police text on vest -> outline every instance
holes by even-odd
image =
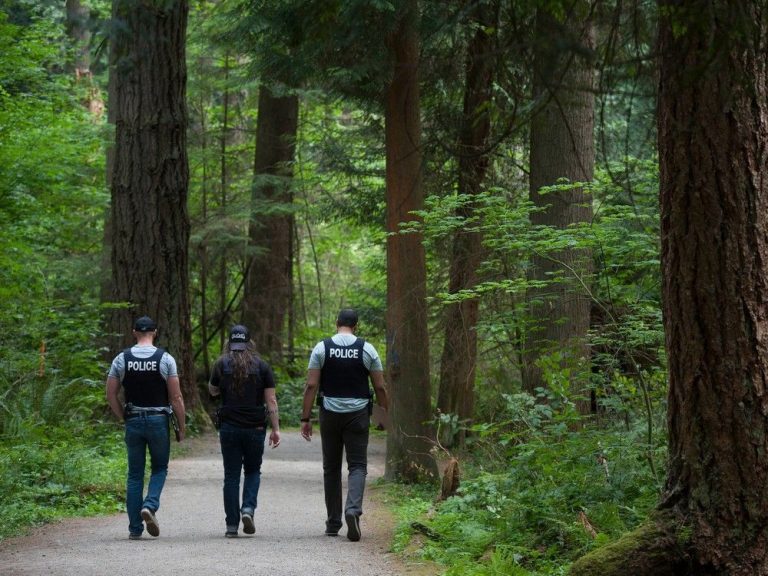
[[[350,349],[330,348],[329,353],[330,357],[345,359],[354,359],[358,358],[359,349]]]

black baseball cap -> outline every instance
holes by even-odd
[[[357,326],[358,320],[358,316],[357,312],[353,309],[341,309],[338,315],[336,322],[337,326],[343,326],[353,328]]]
[[[231,350],[245,350],[250,339],[249,329],[242,325],[236,325],[231,328],[229,340]]]
[[[148,316],[142,316],[135,321],[134,326],[134,330],[138,332],[147,332],[154,331],[157,327],[155,322]]]

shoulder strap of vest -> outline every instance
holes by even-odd
[[[334,343],[331,337],[323,339],[324,349],[324,364],[329,357],[329,351],[330,347],[334,345]],[[324,396],[324,391],[323,380],[321,376],[319,386],[318,396]]]

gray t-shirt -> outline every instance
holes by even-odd
[[[324,396],[323,407],[327,410],[340,413],[354,412],[363,408],[367,405],[368,399],[350,398],[336,398]],[[363,348],[363,361],[365,366],[370,372],[383,371],[381,360],[374,346],[366,341]],[[308,369],[322,369],[325,359],[325,347],[323,341],[320,341],[314,348],[311,354],[309,362]],[[358,339],[354,334],[338,333],[331,338],[335,344],[343,346],[350,346]]]
[[[162,356],[160,362],[160,373],[167,382],[168,377],[177,376],[177,368],[175,360],[167,351]],[[111,365],[108,376],[115,378],[122,382],[125,374],[125,360],[124,353],[120,352],[114,359]],[[131,353],[137,358],[143,359],[151,357],[158,349],[153,345],[134,345],[131,349]]]

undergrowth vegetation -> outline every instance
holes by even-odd
[[[18,438],[13,442],[4,442],[0,448],[0,539],[22,533],[30,526],[70,516],[86,516],[116,512],[124,508],[124,496],[125,458],[121,431],[114,425],[101,424],[82,428],[75,434],[71,428],[59,427],[39,431],[32,437]]]
[[[523,411],[532,416],[521,430],[507,424],[474,430],[468,441],[467,450],[456,454],[460,462],[462,481],[457,495],[438,502],[436,488],[393,485],[390,489],[398,521],[393,549],[414,560],[430,560],[438,563],[447,575],[537,576],[566,574],[570,563],[591,549],[613,541],[642,522],[659,499],[665,452],[663,426],[656,425],[651,446],[647,441],[648,423],[641,421],[599,426],[590,424],[575,429],[564,421],[564,413],[556,413],[525,393],[508,397],[508,416]]]

